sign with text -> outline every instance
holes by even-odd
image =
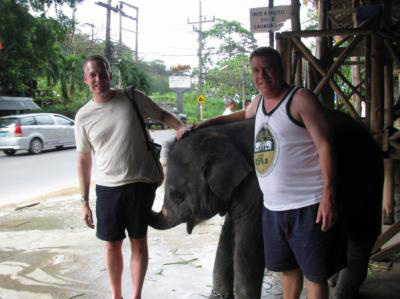
[[[283,6],[268,7],[264,7],[254,8],[250,9],[250,30],[252,33],[256,33],[272,31],[276,31],[280,29],[283,25],[286,20],[291,18],[291,5],[285,5]]]
[[[201,95],[199,96],[198,97],[198,102],[199,104],[204,105],[206,101],[206,100],[205,96]]]
[[[173,89],[174,88],[190,88],[191,86],[191,77],[189,76],[169,76],[169,88]]]

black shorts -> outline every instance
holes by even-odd
[[[325,282],[328,278],[341,269],[346,265],[346,246],[345,237],[336,226],[325,232],[321,232],[321,224],[315,224],[317,215],[319,204],[315,204],[304,208],[282,211],[271,211],[263,207],[263,231],[265,258],[266,268],[272,271],[283,272],[300,268],[307,279],[314,282],[321,283]]]
[[[125,228],[128,232],[128,236],[132,239],[139,239],[145,237],[147,233],[149,215],[155,198],[156,184],[138,182],[121,186],[111,187],[96,185],[96,193],[97,197],[96,206],[97,228],[96,236],[100,239],[106,241],[117,241],[122,240],[126,237],[125,232]]]

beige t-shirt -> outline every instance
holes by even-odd
[[[75,119],[75,131],[77,151],[86,153],[92,151],[95,157],[96,165],[96,184],[110,187],[119,186],[135,182],[157,182],[157,168],[151,153],[147,148],[142,128],[139,120],[134,110],[131,103],[122,90],[117,90],[117,94],[109,101],[105,103],[96,103],[92,100],[83,106],[78,112]],[[143,118],[149,117],[159,120],[161,119],[164,111],[141,92],[135,90],[135,99]]]

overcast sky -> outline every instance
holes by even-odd
[[[139,8],[139,40],[138,44],[139,52],[139,57],[147,61],[158,59],[163,60],[168,67],[177,63],[197,66],[198,34],[193,31],[193,25],[187,22],[199,22],[199,0],[124,0]],[[239,21],[245,29],[250,29],[250,16],[249,9],[268,6],[268,0],[202,0],[202,14],[208,21],[214,18]],[[106,9],[94,4],[97,0],[86,0],[78,6],[76,17],[79,23],[78,27],[82,32],[90,34],[91,30],[90,26],[83,24],[88,23],[94,24],[95,39],[105,39]],[[112,12],[112,26],[111,30],[112,40],[118,41],[119,33],[119,15]],[[123,31],[123,43],[133,48],[135,47],[135,36],[133,32]],[[258,41],[258,45],[268,45],[268,33],[258,33],[254,35]],[[135,30],[135,22],[123,17],[123,28]],[[275,0],[275,5],[290,5],[290,0]],[[123,11],[129,15],[136,16],[134,11],[125,6]],[[214,23],[203,23],[203,30],[209,29]],[[119,0],[112,0],[112,6],[119,5]],[[283,29],[290,30],[290,26],[286,24]],[[107,0],[100,0],[106,4]]]

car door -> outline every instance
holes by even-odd
[[[57,129],[55,123],[55,122],[51,116],[52,115],[45,114],[41,115],[35,115],[37,126],[37,131],[40,135],[43,141],[43,145],[46,146],[53,146],[57,144],[58,142]]]
[[[56,122],[58,139],[61,145],[74,145],[75,143],[74,126],[74,122],[70,119],[67,118],[60,115],[53,115],[54,118]]]

